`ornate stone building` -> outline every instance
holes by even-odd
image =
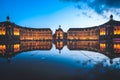
[[[103,24],[97,27],[99,27],[100,34],[99,32],[100,37],[99,40],[101,40],[104,41],[102,40],[107,41],[111,41],[109,42],[114,41],[119,41],[120,39],[120,21],[113,20],[113,16],[111,14],[110,19],[110,20],[104,24]]]
[[[29,28],[20,26],[15,24],[11,22],[10,23],[10,19],[8,15],[7,18],[5,22],[0,22],[0,41],[9,41],[24,40],[52,40],[53,36],[52,38],[52,32],[50,28]]]
[[[60,24],[58,29],[56,29],[54,37],[55,40],[63,40],[64,38],[64,32],[61,27],[61,26]]]
[[[11,22],[10,23],[10,19],[8,15],[5,22],[0,22],[0,41],[17,41],[21,40],[19,41],[30,40],[65,40],[63,41],[72,40],[89,41],[89,40],[94,41],[106,41],[110,43],[113,41],[120,41],[120,21],[113,20],[113,16],[111,14],[109,21],[101,25],[87,28],[70,28],[67,32],[66,34],[62,29],[60,25],[59,24],[59,28],[56,30],[54,35],[52,35],[52,32],[50,28],[37,28],[39,29],[31,28],[23,27],[15,24]]]
[[[98,27],[92,27],[90,28],[70,28],[67,32],[67,39],[70,40],[98,40],[99,38],[99,31]]]
[[[115,41],[120,41],[120,21],[113,20],[113,16],[111,14],[110,18],[111,19],[107,22],[101,25],[93,27],[87,28],[70,28],[67,32],[67,39],[70,40],[84,40],[82,41],[87,40],[91,40],[106,41],[110,42]]]

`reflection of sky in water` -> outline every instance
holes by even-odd
[[[99,77],[99,76],[103,76],[100,79],[104,79],[104,77],[108,75],[109,76],[113,74],[107,74],[112,71],[115,75],[113,76],[118,77],[117,75],[120,73],[120,58],[117,58],[113,59],[113,63],[111,64],[109,58],[103,54],[96,52],[81,50],[74,50],[70,51],[65,45],[64,47],[61,51],[61,53],[60,54],[58,49],[57,51],[54,44],[53,47],[50,51],[48,51],[39,50],[23,52],[11,58],[11,62],[8,64],[5,59],[1,58],[0,59],[0,66],[1,76],[0,74],[1,79],[15,79],[18,77],[23,76],[19,79],[33,79],[31,78],[38,79],[47,79],[45,80],[56,79],[54,80],[62,79],[64,80],[64,78],[67,79],[74,79],[94,80],[99,79]],[[6,75],[8,75],[8,77],[2,77]],[[110,78],[105,78],[107,79],[111,78],[109,77]]]

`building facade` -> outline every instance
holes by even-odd
[[[92,27],[90,28],[70,28],[67,32],[67,39],[70,40],[98,40],[99,38],[99,31],[98,27]]]
[[[119,41],[120,39],[120,21],[117,21],[113,20],[113,16],[111,14],[110,19],[110,20],[104,24],[97,27],[99,27],[100,34],[99,32],[100,37],[99,40],[102,41],[110,41],[108,42],[115,41]]]
[[[113,20],[113,16],[111,14],[110,18],[111,19],[107,22],[101,25],[93,27],[87,28],[70,28],[67,32],[67,39],[70,40],[84,40],[82,41],[86,40],[90,40],[105,41],[111,42],[114,41],[120,41],[120,21]]]
[[[0,41],[9,41],[24,40],[52,40],[53,36],[52,38],[52,30],[49,28],[37,28],[39,29],[33,28],[29,28],[20,26],[10,22],[10,21],[8,16],[5,22],[0,22]]]
[[[48,28],[35,29],[31,28],[21,28],[20,31],[20,40],[52,40],[52,31]]]
[[[54,37],[54,40],[63,40],[64,38],[64,32],[61,27],[61,26],[60,24],[58,29],[56,29]]]
[[[63,41],[70,40],[74,40],[89,41],[89,40],[92,41],[106,41],[111,43],[113,41],[120,41],[120,21],[113,20],[113,16],[111,14],[109,21],[101,25],[87,28],[70,28],[67,32],[66,34],[62,29],[60,25],[59,26],[58,30],[57,28],[54,35],[52,35],[52,30],[49,28],[37,28],[39,29],[31,28],[23,27],[10,22],[10,19],[8,15],[5,22],[0,22],[0,41],[16,41],[33,40],[65,40]]]

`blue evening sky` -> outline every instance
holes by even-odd
[[[65,32],[66,31],[70,28],[73,28],[90,27],[102,24],[108,21],[109,20],[109,16],[112,14],[114,15],[114,19],[120,21],[120,15],[118,10],[120,10],[120,6],[116,6],[120,4],[120,0],[116,0],[116,3],[115,2],[115,0],[4,0],[0,0],[0,22],[5,21],[6,16],[8,16],[9,14],[11,22],[13,22],[19,25],[28,27],[37,28],[51,28],[53,31],[54,33],[55,29],[57,29],[60,24]],[[114,5],[115,3],[117,5]],[[112,2],[113,1],[114,1],[114,3]]]

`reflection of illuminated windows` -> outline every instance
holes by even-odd
[[[5,45],[0,45],[0,54],[4,54],[5,53],[6,47]]]
[[[39,49],[42,50],[40,49],[47,50],[51,49],[52,45],[52,42],[48,41],[24,41],[26,42],[21,42],[21,46],[20,49],[23,50],[30,50]]]
[[[14,52],[16,52],[20,51],[20,44],[14,44]]]
[[[114,35],[120,35],[120,26],[115,26],[114,29]]]
[[[67,45],[70,50],[78,50],[82,49],[87,50],[96,50],[97,49],[96,44],[97,46],[98,41],[69,41],[68,40]]]
[[[57,46],[58,48],[62,48],[63,46],[63,42],[61,41],[62,42],[57,42]]]
[[[114,47],[115,53],[120,53],[120,44],[114,44]]]
[[[106,29],[105,28],[101,28],[100,31],[100,35],[106,35]]]
[[[14,34],[15,36],[19,36],[20,34],[19,29],[18,28],[14,28]]]
[[[6,33],[5,27],[0,27],[0,35],[5,35]]]

